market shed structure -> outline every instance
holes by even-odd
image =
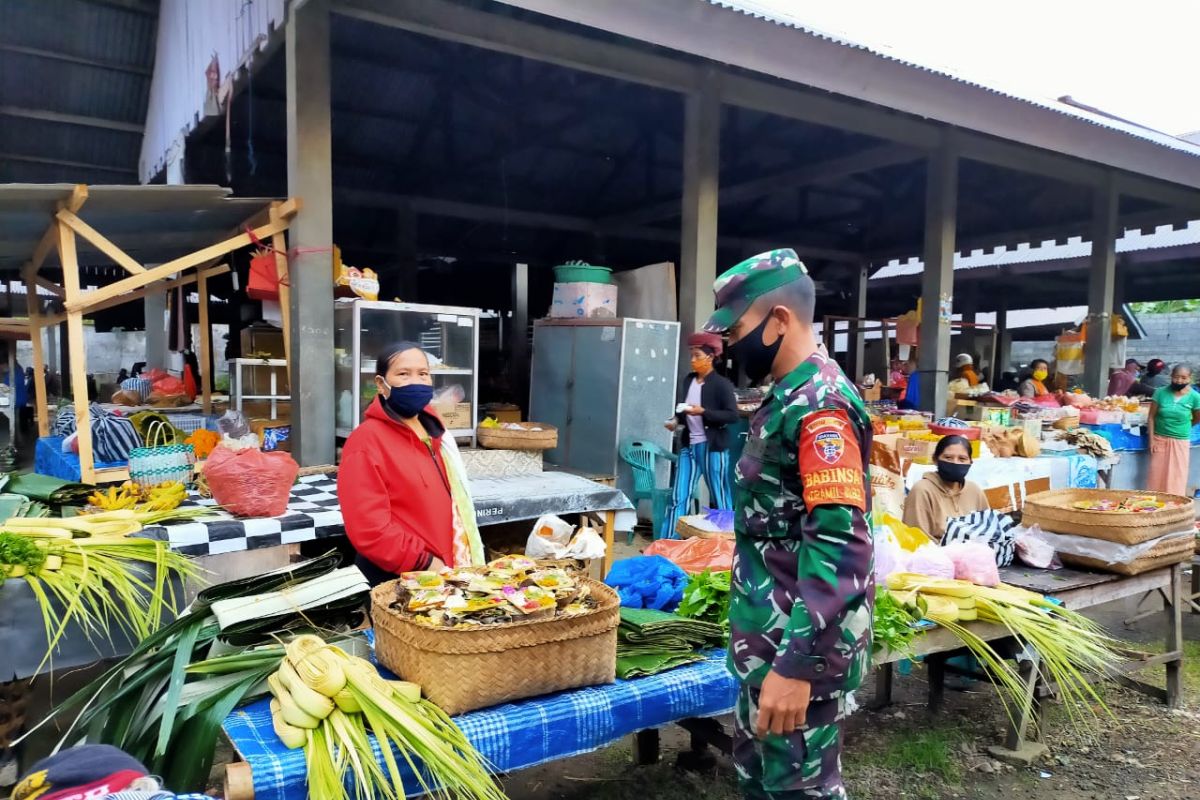
[[[950,354],[950,319],[955,310],[954,254],[1082,237],[1087,276],[1068,305],[1087,301],[1092,329],[1108,332],[1117,298],[1116,241],[1127,230],[1151,231],[1200,217],[1200,146],[1071,105],[1012,96],[806,29],[789,19],[754,13],[756,4],[699,0],[572,2],[565,0],[311,0],[288,5],[264,3],[255,29],[215,46],[247,67],[226,77],[228,107],[220,117],[153,105],[142,160],[144,181],[181,169],[190,180],[227,180],[239,193],[288,194],[306,202],[292,229],[292,358],[301,390],[292,406],[300,460],[322,464],[333,459],[333,396],[303,388],[332,385],[333,328],[327,249],[336,240],[350,263],[372,264],[384,274],[385,293],[480,304],[501,293],[529,297],[518,264],[548,265],[578,255],[629,266],[664,260],[678,262],[678,315],[686,330],[707,317],[717,268],[769,247],[793,246],[819,282],[824,312],[864,317],[872,268],[919,254],[925,268],[902,302],[925,297],[920,369],[929,408],[942,407]],[[197,51],[163,7],[155,87],[194,86],[194,66],[175,54]],[[1098,389],[1106,379],[1107,335],[1088,354],[1087,384]],[[187,130],[182,146],[166,148],[169,131]],[[1008,307],[1047,305],[1043,299],[1019,296]],[[514,322],[528,318],[528,307],[513,306]],[[417,282],[418,267],[436,280]]]
[[[33,362],[40,436],[49,434],[42,330],[66,322],[66,346],[70,352],[71,386],[76,414],[82,477],[87,483],[128,478],[128,470],[97,470],[92,450],[93,433],[89,418],[83,323],[84,315],[195,283],[200,297],[200,360],[204,411],[211,413],[211,337],[208,318],[208,281],[230,271],[229,265],[219,263],[236,250],[249,246],[255,238],[273,241],[277,251],[287,252],[283,237],[300,204],[296,202],[229,198],[229,190],[211,186],[112,186],[0,184],[0,271],[19,273],[26,288],[29,332],[33,343]],[[90,264],[103,258],[121,266],[124,276],[103,286],[83,287],[80,280],[81,259]],[[61,299],[62,312],[46,315],[38,298],[39,287]],[[282,256],[276,262],[281,273],[287,269]]]

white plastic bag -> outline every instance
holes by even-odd
[[[903,570],[907,556],[900,546],[892,530],[886,526],[877,526],[873,537],[875,554],[874,565],[874,572],[877,585],[884,585],[888,575]]]
[[[563,557],[571,541],[571,537],[575,527],[553,515],[546,515],[539,518],[536,522],[527,541],[525,555],[530,558],[558,559]]]
[[[906,571],[931,577],[953,579],[955,575],[954,562],[943,552],[944,548],[934,544],[928,544],[920,547],[908,557]]]
[[[1063,566],[1058,558],[1054,544],[1048,539],[1039,526],[1035,525],[1027,528],[1023,527],[1018,529],[1015,542],[1016,554],[1022,563],[1035,568],[1046,569],[1059,569]]]
[[[561,557],[583,560],[601,559],[606,555],[606,546],[603,538],[594,528],[584,527],[573,538]]]

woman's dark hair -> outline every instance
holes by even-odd
[[[703,345],[698,347],[702,352],[711,357],[716,361],[720,359],[720,356],[713,347],[707,345]]]
[[[428,360],[428,356],[420,345],[410,341],[398,341],[385,346],[378,356],[374,373],[378,376],[386,376],[390,366],[391,361],[399,354],[414,349],[421,351]]]
[[[959,445],[965,448],[970,459],[971,457],[971,444],[965,437],[957,435],[946,435],[936,445],[934,450],[933,459],[935,461],[939,460],[944,453],[950,446]]]
[[[1034,370],[1039,364],[1044,366],[1049,370],[1049,362],[1043,359],[1036,359],[1031,362],[1030,367],[1031,370]]]
[[[1154,376],[1160,374],[1166,367],[1165,361],[1155,358],[1150,360],[1147,365],[1147,372],[1149,376]]]

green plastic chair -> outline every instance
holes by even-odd
[[[666,515],[671,496],[671,487],[661,488],[656,485],[656,459],[662,458],[675,463],[679,457],[653,443],[633,440],[622,444],[619,451],[620,457],[633,468],[634,489],[630,500],[634,503],[635,509],[640,500],[645,499],[651,503],[652,511],[652,521],[656,536],[663,519]],[[632,545],[634,541],[634,534],[631,530],[628,536],[628,543]]]

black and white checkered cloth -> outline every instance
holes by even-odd
[[[315,475],[301,478],[293,488],[286,513],[280,517],[239,519],[221,510],[217,516],[201,520],[145,528],[142,535],[170,543],[171,549],[189,556],[206,556],[296,543],[345,534],[343,520],[337,496],[336,475]],[[215,500],[201,498],[193,493],[184,505],[215,506]]]

